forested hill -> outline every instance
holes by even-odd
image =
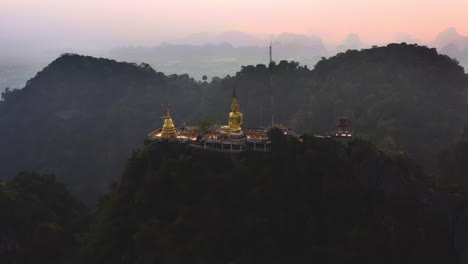
[[[72,263],[286,263],[463,263],[466,259],[458,258],[468,249],[462,238],[468,234],[466,228],[454,230],[456,226],[463,226],[464,222],[454,208],[458,206],[449,196],[438,188],[437,183],[422,173],[421,169],[403,154],[387,155],[367,141],[356,139],[344,145],[331,140],[319,140],[305,135],[302,141],[286,137],[277,129],[272,131],[272,153],[247,152],[234,156],[225,153],[197,152],[191,147],[174,152],[171,143],[159,143],[137,150],[129,160],[121,181],[102,200],[92,226],[73,258]]]
[[[111,182],[117,179],[130,152],[140,144],[147,133],[161,126],[161,103],[171,103],[176,126],[184,123],[196,125],[198,121],[214,117],[226,123],[231,99],[230,94],[233,86],[237,87],[241,110],[244,114],[246,127],[269,125],[274,114],[274,121],[293,128],[298,132],[324,133],[333,129],[336,116],[351,116],[355,134],[372,140],[381,148],[394,151],[408,151],[411,156],[421,160],[429,160],[457,137],[459,130],[467,124],[465,94],[468,79],[460,66],[448,57],[437,54],[436,50],[414,45],[392,44],[387,46],[358,51],[351,50],[328,59],[322,59],[312,71],[295,63],[283,61],[269,65],[244,66],[237,74],[222,79],[214,78],[209,82],[198,82],[186,75],[165,75],[157,72],[146,64],[139,65],[70,54],[63,55],[32,78],[22,90],[4,92],[0,104],[0,175],[4,178],[12,177],[19,171],[33,169],[44,172],[53,172],[83,198],[93,201],[97,195],[106,191]]]
[[[320,61],[312,72],[316,90],[309,89],[310,102],[298,112],[295,120],[301,120],[296,126],[303,124],[312,124],[317,127],[334,117],[343,114],[352,117],[356,134],[364,135],[385,148],[403,149],[420,158],[427,157],[459,136],[460,128],[467,125],[466,111],[467,107],[468,75],[464,75],[464,69],[447,56],[438,55],[436,49],[402,44],[391,44],[385,47],[379,47],[360,51],[350,50],[329,59]]]
[[[90,215],[88,209],[77,199],[71,194],[63,183],[57,182],[53,175],[43,175],[35,173],[21,172],[8,182],[0,181],[0,264],[34,264],[39,263],[62,264],[66,255],[74,251],[77,246],[78,234],[87,231]]]
[[[0,159],[2,163],[0,170],[1,177],[9,177],[24,169],[52,172],[56,174],[83,198],[95,199],[96,195],[106,191],[111,182],[117,179],[130,152],[143,141],[146,134],[161,125],[161,104],[168,101],[174,102],[177,97],[177,110],[183,116],[189,118],[194,107],[200,105],[200,86],[186,75],[168,77],[156,72],[147,65],[137,65],[96,58],[67,54],[53,62],[28,82],[24,89],[3,94],[4,101],[0,103]]]

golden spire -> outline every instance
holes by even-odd
[[[233,99],[237,99],[237,94],[236,93],[235,86],[233,86],[233,88],[232,95]]]
[[[166,107],[166,118],[170,118],[169,119],[171,118],[170,113],[170,107],[169,103]]]
[[[232,101],[232,105],[234,105],[234,104],[238,106],[237,96],[235,88],[235,86],[233,86],[232,96],[233,100]]]
[[[161,136],[164,137],[168,137],[175,136],[176,134],[176,130],[170,115],[170,110],[169,103],[166,107],[166,115],[163,127]]]

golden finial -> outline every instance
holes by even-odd
[[[237,96],[235,86],[233,86],[232,96],[233,100],[232,98],[232,104],[230,105],[235,105],[239,106],[237,99]]]
[[[237,94],[236,93],[235,86],[233,86],[233,88],[232,95],[233,99],[237,99]]]
[[[166,106],[166,118],[171,118],[170,113],[170,106],[168,103]]]

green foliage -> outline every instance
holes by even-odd
[[[4,107],[5,104],[4,101],[8,100],[10,103],[15,101],[19,94],[20,94],[19,89],[15,89],[11,90],[10,88],[6,88],[2,93],[1,91],[0,102],[0,118],[5,108]]]
[[[358,138],[356,138],[349,142],[348,146],[349,146],[348,150],[352,156],[356,161],[360,162],[367,159],[371,156],[375,155],[378,151],[375,145],[374,146],[371,142]]]
[[[76,193],[90,205],[94,205],[97,195],[106,192],[110,183],[116,180],[123,170],[125,162],[132,150],[137,147],[148,133],[162,126],[161,116],[163,111],[157,106],[168,101],[177,106],[173,111],[173,116],[177,124],[180,117],[189,122],[194,122],[200,118],[193,112],[194,106],[200,104],[199,85],[186,75],[169,77],[155,71],[146,64],[119,63],[111,60],[88,57],[71,54],[65,54],[40,71],[22,90],[5,92],[4,101],[0,101],[0,126],[6,129],[0,129],[0,159],[2,163],[0,174],[10,178],[20,170],[33,170],[53,172]]]
[[[198,125],[199,133],[203,135],[207,133],[211,128],[219,122],[219,119],[215,118],[208,118],[210,119],[202,120],[198,121]]]
[[[279,129],[271,131],[274,149],[271,153],[244,153],[234,156],[188,149],[175,151],[177,144],[157,143],[134,153],[129,162],[120,184],[103,202],[98,210],[94,224],[74,259],[78,263],[311,263],[393,263],[397,262],[455,263],[455,252],[451,242],[453,238],[444,216],[437,213],[440,208],[421,208],[417,200],[425,199],[435,204],[440,202],[437,197],[428,195],[418,181],[410,182],[405,179],[418,172],[412,167],[405,167],[398,159],[385,156],[370,143],[362,140],[355,140],[346,145],[330,140],[321,140],[308,136],[303,136],[303,141],[286,139]]]
[[[87,209],[71,195],[63,184],[56,181],[54,175],[41,175],[36,173],[22,172],[8,182],[0,182],[0,236],[3,242],[0,246],[0,263],[63,263],[65,256],[71,252],[77,245],[76,235],[87,229],[88,213]]]
[[[445,183],[448,184],[454,184],[452,183],[460,184],[466,188],[468,188],[468,140],[464,139],[451,146],[442,152],[439,157],[439,162],[441,169],[444,174]]]

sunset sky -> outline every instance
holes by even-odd
[[[468,35],[468,0],[319,0],[234,0],[174,0],[170,1],[150,0],[0,0],[0,40],[10,42],[24,40],[44,42],[55,40],[63,46],[70,45],[79,42],[112,45],[135,44],[148,45],[179,38],[199,32],[215,32],[235,30],[253,33],[275,34],[284,32],[319,35],[324,41],[332,42],[341,40],[351,33],[359,34],[362,40],[369,43],[380,43],[394,41],[398,33],[404,32],[423,42],[431,42],[438,33],[450,27],[455,27],[460,34]]]

